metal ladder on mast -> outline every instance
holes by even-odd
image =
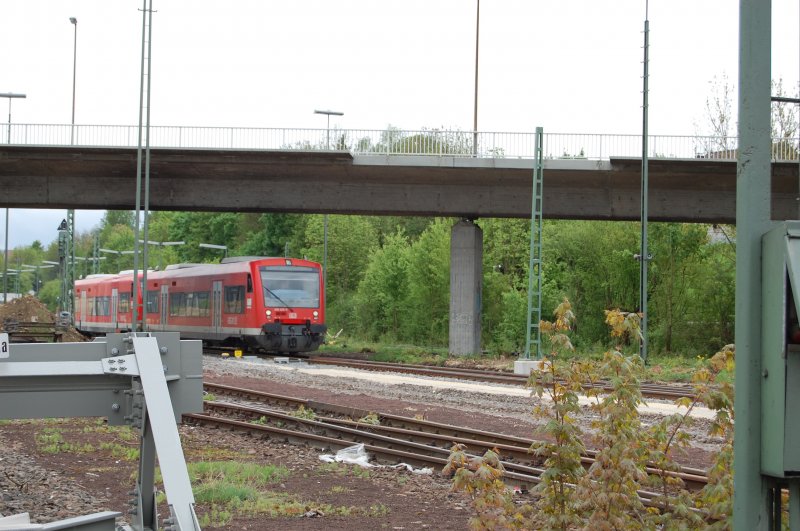
[[[540,327],[542,298],[542,212],[543,178],[543,127],[537,127],[535,138],[535,153],[533,177],[530,249],[527,322],[526,331],[526,345],[523,359],[530,359],[533,352],[536,359],[541,359],[541,332]]]

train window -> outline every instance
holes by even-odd
[[[101,296],[103,297],[98,297],[87,299],[89,304],[89,311],[91,316],[106,316],[110,315],[110,297],[106,296]]]
[[[130,304],[130,294],[124,292],[119,294],[118,311],[120,313],[126,313],[131,311]]]
[[[209,292],[194,292],[190,293],[170,293],[170,316],[201,317],[208,317],[210,314],[209,300],[210,296]]]
[[[185,301],[187,293],[170,293],[170,305],[169,312],[170,316],[186,316],[186,306]]]
[[[252,277],[248,272],[247,277],[247,293],[252,293],[253,291],[253,284]]]
[[[319,270],[311,267],[289,266],[268,266],[260,268],[261,280],[264,291],[264,304],[268,307],[309,308],[319,307],[320,299],[320,283]]]
[[[245,286],[225,286],[224,313],[235,314],[239,314],[244,313],[244,294]]]
[[[160,292],[151,290],[147,292],[146,301],[146,313],[159,313],[159,304]]]

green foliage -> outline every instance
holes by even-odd
[[[306,408],[302,404],[295,410],[289,414],[295,417],[307,420],[312,420],[316,419],[316,415],[314,411],[310,408]]]
[[[374,426],[380,425],[380,415],[374,412],[371,412],[358,420],[359,424],[376,425]]]
[[[531,448],[534,454],[544,458],[545,471],[541,476],[541,481],[533,491],[539,495],[535,522],[539,528],[568,530],[581,523],[576,486],[585,472],[581,459],[585,451],[581,430],[576,421],[581,409],[578,395],[582,390],[582,364],[574,362],[556,366],[556,358],[574,350],[568,336],[574,319],[569,302],[565,300],[555,311],[555,322],[542,322],[542,329],[552,347],[550,354],[543,357],[544,370],[532,373],[529,384],[538,398],[546,397],[545,404],[534,407],[534,418],[546,421],[543,430],[552,441],[536,441]]]
[[[38,297],[51,311],[55,311],[58,305],[58,299],[60,298],[61,288],[61,283],[57,278],[44,283],[40,289]]]
[[[329,215],[328,219],[327,288],[327,301],[333,307],[337,298],[345,294],[354,292],[364,275],[372,253],[378,246],[377,234],[372,224],[364,216],[339,216]],[[305,227],[305,239],[300,254],[319,263],[323,263],[324,216],[320,215],[308,216]],[[329,313],[328,322],[331,328],[339,328],[336,314]]]
[[[443,471],[444,475],[454,475],[453,490],[466,492],[470,497],[476,516],[470,519],[469,525],[472,530],[517,529],[525,529],[525,515],[515,506],[511,494],[502,481],[504,468],[496,451],[489,450],[481,457],[468,457],[464,444],[457,444],[452,447],[448,462]]]
[[[724,437],[724,443],[708,472],[708,483],[701,491],[698,504],[708,512],[709,522],[709,529],[722,530],[732,530],[733,500],[733,473],[734,411],[734,389],[730,382],[719,382],[718,375],[724,371],[733,372],[735,368],[735,350],[733,345],[727,345],[710,359],[706,370],[697,372],[695,383],[699,401],[716,412],[709,431],[711,436]],[[717,381],[717,386],[711,385]]]
[[[402,321],[407,313],[405,306],[408,289],[408,255],[407,238],[401,232],[389,237],[383,246],[371,255],[363,278],[358,287],[357,301],[360,320],[364,323],[365,330],[374,340],[381,337],[398,338]]]
[[[60,428],[48,427],[36,435],[36,445],[38,450],[44,453],[56,454],[61,453],[86,453],[94,451],[94,447],[90,444],[83,444],[73,443],[65,440]]]
[[[449,325],[450,247],[450,220],[437,217],[411,245],[408,254],[408,265],[407,269],[408,289],[405,302],[408,310],[403,323],[404,339],[427,345],[445,346],[448,336]]]

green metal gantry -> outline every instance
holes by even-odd
[[[535,152],[532,194],[532,200],[529,272],[527,322],[526,333],[526,346],[523,358],[530,359],[533,352],[536,359],[541,359],[541,331],[540,327],[542,299],[542,216],[543,182],[543,127],[536,127]]]

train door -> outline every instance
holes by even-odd
[[[117,288],[112,288],[111,302],[111,306],[110,310],[111,314],[111,321],[115,332],[118,328],[118,300],[119,300]]]
[[[161,330],[167,330],[168,302],[168,284],[161,284],[161,315],[160,321],[161,325]]]
[[[87,293],[85,289],[81,290],[80,308],[81,322],[79,328],[82,328],[82,321],[88,320],[87,307]]]
[[[212,286],[212,329],[214,333],[221,333],[222,315],[222,281],[213,281]]]

